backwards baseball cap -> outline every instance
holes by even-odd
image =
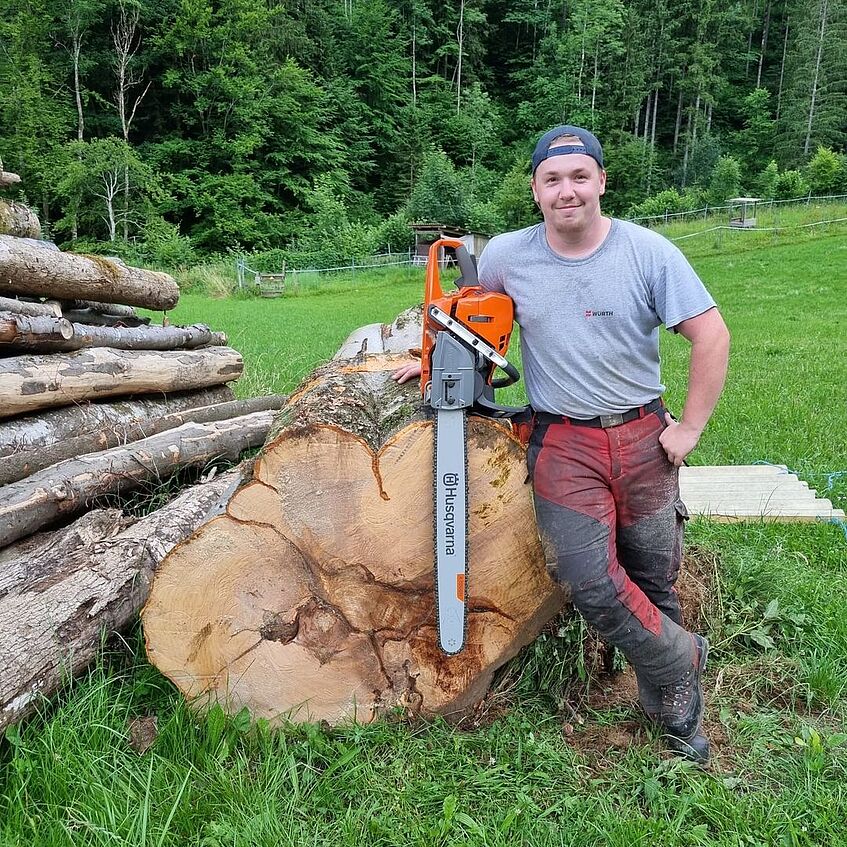
[[[602,170],[604,164],[602,146],[594,134],[583,128],[570,125],[560,125],[543,134],[537,143],[532,156],[532,171],[533,175],[541,162],[553,156],[580,153],[593,157]],[[550,143],[563,136],[573,136],[579,140],[581,144],[570,143],[552,147]]]

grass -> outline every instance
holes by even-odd
[[[714,651],[707,678],[709,731],[717,750],[713,769],[705,772],[662,754],[660,740],[639,724],[629,704],[563,699],[579,666],[583,631],[577,623],[543,636],[504,672],[492,696],[488,718],[461,731],[440,722],[385,721],[370,727],[287,726],[277,731],[214,711],[202,717],[193,716],[168,682],[145,662],[139,633],[106,647],[98,664],[42,708],[44,713],[9,731],[0,749],[0,845],[195,845],[201,847],[272,845],[714,845],[837,845],[847,843],[847,738],[844,734],[847,665],[847,540],[839,527],[820,524],[717,523],[693,521],[688,537],[692,557],[716,563],[717,572],[705,613]],[[692,461],[699,463],[777,461],[801,472],[842,507],[847,506],[847,477],[829,477],[847,468],[844,446],[847,382],[841,353],[846,332],[847,235],[839,233],[781,235],[777,242],[696,254],[691,259],[721,305],[734,336],[730,379],[723,399]],[[289,390],[319,361],[331,355],[351,330],[367,322],[386,321],[421,298],[421,277],[387,275],[336,282],[313,293],[273,300],[217,300],[187,294],[172,317],[177,323],[202,320],[226,331],[247,362],[240,395]],[[671,406],[680,407],[685,381],[685,343],[663,332],[662,349]],[[129,741],[131,720],[155,714],[158,734],[151,749],[140,755]]]
[[[216,300],[199,294],[184,294],[170,317],[173,323],[186,324],[201,321],[227,333],[230,345],[241,351],[245,361],[245,374],[234,387],[240,398],[269,393],[288,393],[318,363],[330,358],[353,329],[369,323],[391,322],[397,313],[421,301],[422,271],[384,271],[373,277],[358,276],[335,278],[312,290],[278,298],[242,297]]]

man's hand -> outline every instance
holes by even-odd
[[[400,384],[402,384],[414,378],[419,378],[421,374],[421,364],[418,360],[403,365],[395,370],[392,374],[392,378]]]
[[[680,467],[686,458],[694,449],[697,445],[702,431],[696,428],[674,420],[670,413],[665,412],[665,419],[668,427],[661,433],[659,440],[669,459],[676,467]]]

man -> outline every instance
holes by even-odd
[[[727,370],[729,334],[715,303],[681,252],[663,237],[631,223],[602,216],[600,205],[606,182],[602,146],[586,129],[567,125],[554,128],[540,137],[533,154],[531,187],[544,222],[493,238],[479,261],[481,286],[508,294],[516,305],[527,394],[536,415],[528,452],[539,529],[547,547],[555,553],[558,580],[570,589],[574,605],[608,642],[622,650],[636,670],[641,705],[649,717],[663,725],[671,747],[699,762],[708,761],[708,742],[700,730],[704,705],[701,680],[708,649],[706,638],[685,631],[674,586],[680,566],[685,508],[679,496],[678,467],[696,446],[720,395]],[[657,334],[662,323],[692,343],[687,397],[678,423],[664,408]],[[414,365],[394,374],[402,382],[415,374]]]

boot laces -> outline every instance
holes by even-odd
[[[691,667],[675,682],[663,688],[663,704],[667,710],[671,710],[675,711],[686,706],[691,697],[695,675],[695,668]]]

